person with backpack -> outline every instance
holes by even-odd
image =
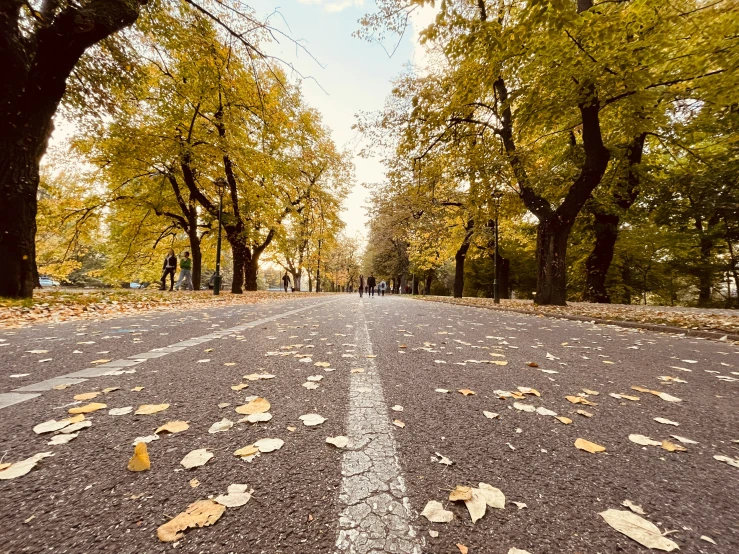
[[[165,257],[162,270],[163,272],[161,279],[161,285],[160,290],[166,290],[166,281],[168,275],[170,278],[170,291],[172,291],[174,287],[174,282],[177,265],[177,258],[174,253],[174,249],[170,249]]]
[[[188,287],[187,290],[194,290],[192,279],[192,261],[190,258],[190,254],[187,250],[185,253],[184,251],[184,257],[180,261],[180,274],[177,283],[174,287],[178,290],[181,290],[183,281],[185,281],[185,286]]]
[[[386,282],[383,280],[382,280],[379,285],[379,296],[383,296],[384,298],[384,294],[387,287]]]
[[[372,297],[374,296],[376,283],[376,279],[372,273],[367,279],[367,283],[369,290],[368,296]]]
[[[359,276],[359,294],[360,298],[362,298],[364,290],[365,284],[365,279],[362,273]]]

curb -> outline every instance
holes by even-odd
[[[687,329],[679,327],[619,320],[614,320],[576,315],[550,314],[516,308],[498,307],[483,305],[466,304],[462,302],[452,302],[447,300],[426,298],[421,297],[416,299],[433,302],[437,302],[470,307],[487,309],[497,311],[509,312],[559,319],[588,322],[603,325],[612,325],[627,328],[633,328],[665,333],[676,334],[726,342],[730,341],[739,342],[739,334],[735,334],[704,330]]]

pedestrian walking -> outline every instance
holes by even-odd
[[[379,285],[379,296],[383,296],[384,298],[384,294],[387,287],[386,282],[383,280],[382,280]]]
[[[359,294],[360,298],[362,298],[365,285],[365,280],[363,274],[359,274]]]
[[[190,258],[190,254],[187,250],[183,255],[184,256],[180,261],[180,274],[177,283],[174,287],[178,290],[181,290],[183,281],[185,281],[185,286],[187,290],[193,290],[192,271],[192,261]]]
[[[288,288],[290,285],[290,279],[287,272],[286,271],[282,279],[284,290],[284,292],[288,292]]]
[[[170,278],[170,291],[172,291],[174,287],[174,282],[177,265],[177,257],[176,257],[173,249],[170,249],[165,258],[163,264],[160,290],[166,290],[166,280],[168,275]]]
[[[367,283],[369,290],[369,296],[372,297],[374,296],[376,283],[376,279],[373,274],[369,274],[371,275],[367,278]]]

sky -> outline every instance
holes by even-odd
[[[384,167],[378,159],[365,159],[357,156],[362,146],[361,137],[353,128],[356,113],[381,110],[392,86],[391,82],[416,55],[416,33],[410,32],[403,37],[392,56],[378,43],[372,43],[352,36],[360,27],[358,20],[375,9],[374,0],[283,0],[276,8],[273,0],[252,0],[248,3],[263,17],[276,11],[280,14],[270,17],[270,23],[300,43],[308,52],[302,51],[289,39],[281,39],[281,44],[271,44],[271,53],[279,55],[291,63],[304,76],[303,93],[308,103],[321,112],[325,124],[332,130],[333,138],[339,148],[348,148],[354,155],[356,181],[346,202],[342,218],[346,224],[347,233],[351,236],[359,235],[366,239],[365,227],[367,219],[364,206],[367,200],[367,191],[361,184],[380,182],[384,177]],[[397,40],[389,44],[391,49],[397,44]]]

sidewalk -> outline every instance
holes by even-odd
[[[566,306],[537,306],[530,300],[513,300],[503,299],[499,305],[494,304],[493,299],[468,297],[458,298],[435,296],[417,297],[424,300],[510,311],[516,311],[546,316],[561,317],[576,319],[594,319],[600,322],[618,324],[622,322],[630,322],[642,327],[654,330],[658,326],[672,327],[676,330],[715,332],[725,335],[739,335],[739,310],[694,308],[684,307],[632,305],[614,304],[570,303]]]

